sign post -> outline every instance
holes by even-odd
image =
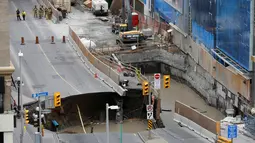
[[[237,138],[237,125],[228,125],[228,138],[230,138],[232,142],[233,143],[233,138]]]
[[[154,73],[154,87],[156,90],[160,89],[161,85],[161,79],[160,81],[161,77],[160,73],[156,73],[155,75]]]
[[[42,136],[41,132],[42,134],[41,125],[41,98],[39,97],[44,96],[48,96],[48,92],[42,92],[33,94],[32,95],[33,98],[38,98],[38,102],[39,106],[38,105],[39,109],[39,129],[40,139],[40,143],[42,143]]]

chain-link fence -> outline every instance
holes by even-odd
[[[141,29],[145,29],[150,28],[154,34],[162,34],[162,30],[167,31],[169,28],[170,30],[170,25],[168,23],[161,21],[160,22],[160,18],[156,19],[158,18],[153,18],[150,16],[145,15],[141,13],[140,12],[133,9],[133,7],[131,7],[131,9],[132,11],[137,13],[139,18],[139,23],[138,28]]]

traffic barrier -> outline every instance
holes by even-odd
[[[62,43],[66,43],[65,35],[64,37],[63,35],[62,42]]]
[[[153,127],[153,124],[152,120],[148,120],[148,128],[150,131]]]
[[[38,36],[36,36],[36,40],[35,44],[39,44],[39,40]]]
[[[51,44],[55,44],[54,37],[55,36],[51,36]]]
[[[182,103],[178,101],[176,101],[175,104],[175,108],[174,121],[175,121],[188,128],[204,138],[210,141],[211,142],[215,142],[216,138],[217,130],[218,127],[217,126],[216,121],[213,120],[194,109],[193,109],[189,106]]]
[[[232,143],[232,141],[227,138],[226,138],[222,136],[218,136],[218,138],[217,142],[220,143]]]
[[[21,37],[21,45],[25,45],[24,38],[25,37]]]

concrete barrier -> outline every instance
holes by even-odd
[[[204,138],[209,140],[209,141],[214,143],[216,139],[216,121],[215,121],[208,117],[202,114],[188,106],[178,101],[175,102],[175,106],[174,121],[175,121],[188,128]]]
[[[99,79],[103,82],[105,83],[121,96],[125,96],[125,92],[127,91],[120,86],[119,87],[120,77],[119,73],[101,61],[90,52],[84,45],[81,41],[78,35],[69,27],[69,40],[73,45],[73,47],[76,51],[78,55],[82,55],[78,57],[81,57],[83,62],[93,75],[96,74],[97,74]],[[87,63],[85,59],[87,59],[88,62]]]

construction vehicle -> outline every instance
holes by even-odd
[[[127,24],[115,23],[113,23],[112,26],[112,32],[116,34],[120,34],[118,33],[123,32],[128,31]]]
[[[112,25],[112,31],[117,31],[119,34],[117,39],[116,40],[116,44],[120,44],[120,43],[124,44],[129,43],[138,43],[142,42],[146,39],[143,34],[140,30],[134,30],[134,28],[132,24],[132,12],[130,8],[130,5],[129,0],[123,0],[122,11],[121,19],[119,24],[116,22],[115,22],[113,27]],[[128,17],[126,19],[125,21],[125,17]],[[114,30],[117,29],[118,27],[118,30]],[[126,12],[124,11],[127,11],[127,13]],[[127,16],[125,15],[127,14]],[[116,21],[116,18],[115,20]]]
[[[114,17],[112,25],[112,32],[116,34],[119,34],[119,32],[124,32],[128,30],[127,24],[121,24],[121,19],[118,17]]]
[[[94,15],[99,16],[107,16],[108,14],[108,3],[104,0],[92,0],[92,11]]]
[[[118,38],[116,40],[116,44],[122,44],[135,43],[139,44],[143,42],[145,39],[145,38],[142,32],[135,30],[132,31],[120,32]]]

